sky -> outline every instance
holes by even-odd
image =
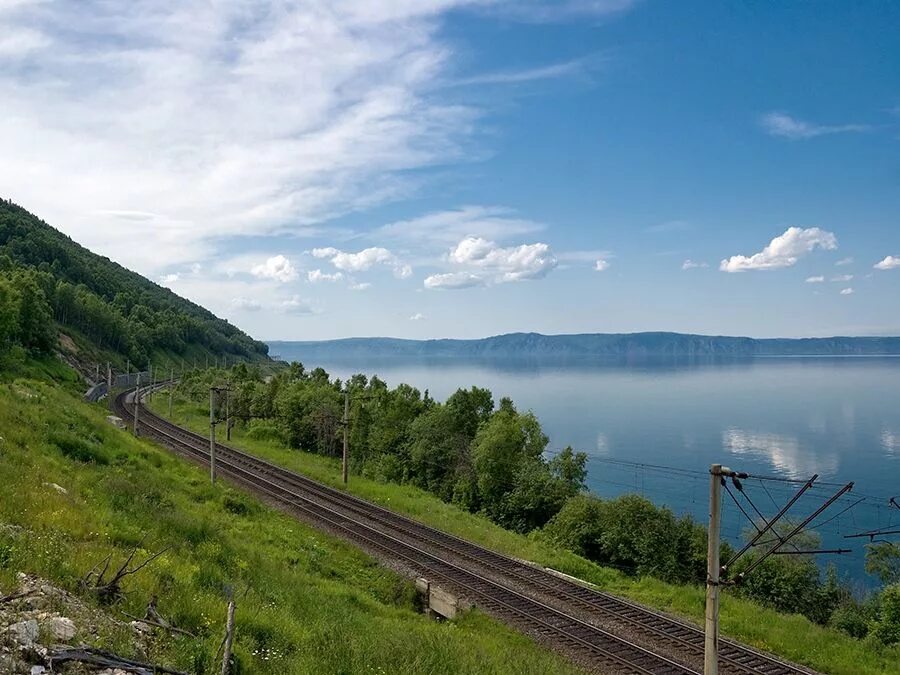
[[[663,331],[759,336],[900,335],[900,2],[761,3],[740,1],[550,0],[134,0],[123,4],[96,0],[0,0],[0,195],[24,206],[80,243],[215,311],[259,339],[325,339],[351,336],[476,337],[519,331],[553,333]]]

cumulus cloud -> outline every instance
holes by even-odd
[[[850,295],[854,293],[854,289],[849,287],[841,290],[840,293],[842,295]]]
[[[834,234],[816,227],[808,228],[790,227],[781,235],[775,238],[760,252],[750,256],[736,255],[721,261],[719,270],[731,273],[749,270],[767,270],[783,268],[793,266],[800,257],[818,248],[826,250],[833,250],[837,248],[837,240]]]
[[[412,276],[412,268],[407,264],[400,262],[390,250],[382,247],[370,247],[357,252],[347,252],[331,247],[315,248],[310,252],[313,257],[327,260],[338,269],[348,272],[360,272],[367,271],[377,265],[384,265],[392,267],[397,278],[404,279]]]
[[[817,276],[811,276],[806,278],[805,283],[822,283],[825,281],[825,277],[822,274]]]
[[[261,303],[253,299],[244,297],[236,297],[231,300],[231,307],[236,310],[249,311],[259,311],[262,307]]]
[[[500,247],[492,242],[479,237],[466,237],[449,253],[449,260],[453,263],[479,269],[494,275],[494,281],[515,281],[543,277],[557,265],[557,260],[546,243],[524,244],[512,247]]]
[[[317,313],[317,311],[310,302],[295,295],[288,299],[281,302],[280,307],[281,311],[287,314],[291,314],[301,316],[311,315]]]
[[[425,319],[426,315],[420,312],[417,312],[409,317],[410,322],[411,321],[420,321]]]
[[[251,274],[259,278],[275,280],[282,283],[287,283],[297,278],[298,274],[292,263],[284,255],[277,255],[267,259],[265,262],[251,268]]]
[[[889,255],[882,260],[874,265],[874,269],[883,270],[888,270],[898,268],[900,268],[900,255],[897,256]]]
[[[690,259],[686,259],[682,264],[681,269],[684,270],[688,270],[698,268],[708,268],[708,263],[704,262],[700,262],[694,261]]]
[[[314,270],[308,271],[307,276],[309,283],[332,282],[338,281],[343,278],[343,274],[340,271],[332,274],[322,272],[319,268]]]
[[[178,273],[170,273],[160,277],[160,282],[162,285],[169,286],[175,283],[179,280],[180,276]]]
[[[598,272],[606,271],[610,266],[610,262],[606,260],[601,258],[596,260],[594,266],[594,270]]]
[[[362,291],[366,290],[371,287],[372,284],[368,282],[353,282],[349,285],[350,290],[358,291]]]
[[[425,278],[424,283],[425,287],[431,289],[459,289],[485,285],[485,281],[481,276],[467,272],[454,272],[431,275]]]
[[[792,140],[813,138],[824,135],[851,132],[860,132],[869,130],[870,126],[858,124],[826,125],[812,124],[780,112],[771,112],[761,117],[761,123],[766,132],[774,136],[787,138]]]
[[[842,275],[838,275],[831,278],[830,281],[835,282],[846,282],[852,280],[855,276],[852,274],[844,274]]]

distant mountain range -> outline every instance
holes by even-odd
[[[472,340],[450,339],[412,340],[393,338],[351,338],[321,341],[269,341],[270,353],[286,360],[365,358],[537,358],[541,357],[576,358],[709,357],[830,356],[900,355],[900,337],[839,337],[791,339],[783,338],[759,339],[740,337],[695,335],[666,332],[643,332],[645,333],[545,335],[536,333],[514,333]]]

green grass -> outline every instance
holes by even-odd
[[[242,673],[575,673],[565,661],[476,611],[456,622],[436,623],[418,613],[413,585],[346,543],[310,528],[227,485],[210,486],[205,472],[148,442],[136,439],[106,423],[103,406],[83,404],[78,393],[45,381],[5,377],[0,378],[0,595],[13,589],[17,571],[38,574],[75,593],[86,571],[110,555],[119,564],[134,546],[139,547],[138,560],[169,546],[155,562],[125,581],[126,600],[105,610],[121,619],[120,611],[142,616],[150,595],[157,594],[159,611],[176,625],[197,634],[197,638],[161,636],[151,646],[150,660],[198,673],[216,672],[213,661],[223,635],[227,588],[233,589],[237,600],[236,653]],[[93,635],[82,632],[77,639],[135,657],[128,628]],[[48,364],[32,366],[34,374],[47,374]],[[59,493],[47,483],[62,485],[68,493]]]
[[[527,537],[504,530],[483,517],[466,512],[412,486],[382,483],[352,475],[349,488],[352,493],[446,531],[514,557],[530,560],[589,581],[608,591],[684,617],[700,623],[704,614],[705,590],[698,586],[676,586],[650,578],[634,579],[614,570],[598,566],[574,554],[550,546],[535,536]],[[726,594],[721,600],[720,623],[723,634],[827,673],[858,675],[866,673],[900,673],[900,647],[885,648],[876,643],[856,640],[838,631],[818,626],[801,615],[784,615],[751,602]],[[249,438],[242,428],[234,428],[232,439],[233,445],[332,486],[340,487],[340,462],[336,459],[288,449],[276,441]],[[208,434],[208,409],[190,402],[176,400],[173,411],[174,421],[200,433]],[[150,405],[160,414],[167,414],[168,394],[159,394]]]

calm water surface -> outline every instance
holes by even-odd
[[[606,497],[634,491],[705,522],[708,511],[708,465],[717,462],[756,475],[785,479],[806,479],[816,472],[825,483],[857,482],[852,492],[816,520],[825,548],[853,548],[853,553],[827,557],[858,583],[867,583],[862,567],[865,539],[844,539],[844,535],[890,524],[900,528],[900,510],[888,506],[886,498],[900,494],[900,358],[799,358],[753,359],[724,363],[649,362],[593,364],[441,360],[429,362],[403,360],[318,362],[282,350],[282,358],[302,360],[308,368],[319,366],[342,378],[357,372],[376,374],[392,386],[406,381],[441,401],[458,388],[474,385],[490,388],[496,400],[509,395],[520,410],[533,409],[550,439],[550,454],[568,445],[588,453],[589,489]],[[796,487],[789,482],[749,480],[746,494],[765,515],[772,515]],[[726,494],[723,529],[725,535],[736,542],[750,524]],[[819,506],[838,487],[822,486],[799,502],[795,513],[801,517]],[[882,500],[869,499],[832,520],[823,523],[865,494]],[[736,494],[749,512],[753,507]],[[659,467],[680,468],[676,473]]]

